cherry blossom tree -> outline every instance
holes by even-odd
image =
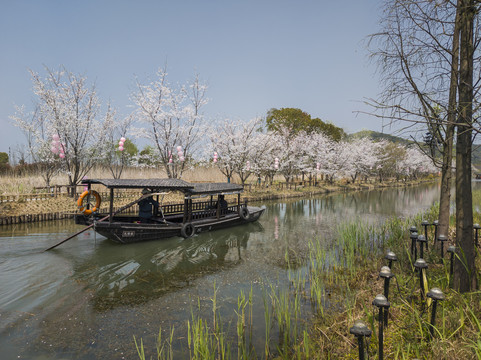
[[[417,148],[412,147],[405,149],[405,156],[398,164],[398,173],[415,179],[422,174],[433,173],[437,171],[437,169],[432,162],[431,158]]]
[[[361,138],[352,140],[343,144],[345,149],[348,151],[348,161],[346,165],[345,173],[350,176],[353,183],[355,182],[358,176],[362,176],[366,177],[370,174],[371,170],[376,164],[378,160],[377,154],[381,145],[381,143],[373,141],[367,138]]]
[[[226,176],[229,182],[234,173],[238,175],[243,185],[251,174],[251,160],[255,155],[254,139],[259,134],[258,131],[261,125],[261,118],[255,118],[247,122],[236,122],[226,119],[211,131],[210,138],[211,142],[210,147],[210,153],[218,155],[214,159],[221,172]]]
[[[120,120],[116,116],[115,110],[111,110],[110,105],[107,113],[110,115],[106,119],[108,126],[111,130],[107,135],[106,141],[109,143],[109,151],[106,151],[104,159],[114,179],[119,179],[121,176],[125,166],[133,163],[133,158],[136,154],[126,150],[128,146],[135,147],[130,141],[125,138],[133,120],[132,115],[130,115]]]
[[[17,126],[21,129],[25,136],[27,143],[27,147],[28,153],[34,163],[37,164],[39,172],[44,180],[46,187],[50,187],[52,178],[60,171],[60,158],[50,150],[49,134],[46,128],[47,125],[40,113],[39,114],[38,108],[31,112],[26,112],[25,107],[23,106],[17,106],[15,115],[11,116]]]
[[[293,136],[286,127],[279,127],[271,138],[274,143],[272,152],[274,157],[278,159],[278,163],[277,168],[284,177],[286,182],[290,182],[296,174],[298,174],[301,166],[302,156],[305,149],[302,139],[306,136],[304,132]]]
[[[201,111],[203,107],[208,101],[206,94],[207,86],[200,81],[199,76],[195,75],[193,80],[184,85],[174,86],[167,81],[167,72],[161,68],[156,74],[156,78],[145,86],[137,79],[137,90],[130,96],[136,107],[135,116],[145,127],[136,129],[133,133],[137,136],[145,138],[153,145],[162,164],[169,178],[180,178],[185,168],[185,159],[189,159],[198,149],[201,136],[205,129],[203,125],[204,117]],[[181,151],[177,150],[180,146]]]
[[[250,171],[257,177],[257,181],[260,185],[261,177],[265,177],[266,181],[269,180],[272,182],[273,177],[277,170],[275,167],[275,158],[274,154],[275,144],[273,140],[274,135],[271,131],[266,133],[257,133],[253,140],[252,138],[250,156]]]
[[[109,112],[102,117],[100,113],[101,106],[94,86],[88,86],[86,77],[69,72],[63,67],[56,71],[51,70],[45,66],[46,76],[43,77],[31,70],[31,74],[35,98],[35,110],[29,113],[18,111],[16,115],[12,117],[16,124],[28,134],[28,142],[33,144],[32,149],[32,154],[41,161],[52,162],[52,157],[60,163],[61,169],[67,173],[70,185],[77,185],[95,163],[99,161],[106,150],[107,145],[105,141],[106,135],[109,131],[110,122],[106,121],[110,116]],[[52,138],[56,143],[54,147],[51,143]]]

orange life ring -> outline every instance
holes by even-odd
[[[89,215],[96,211],[100,208],[101,200],[99,193],[93,190],[87,190],[82,193],[79,198],[77,202],[78,207],[80,211],[84,213],[85,215]],[[83,201],[88,195],[92,196],[92,195],[96,198],[96,202],[95,206],[91,209],[87,209],[83,204]]]

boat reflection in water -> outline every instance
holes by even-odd
[[[234,266],[242,260],[242,253],[246,249],[251,233],[264,231],[262,225],[258,222],[244,225],[241,232],[235,232],[228,230],[220,230],[213,235],[209,232],[200,234],[188,239],[175,238],[158,242],[139,243],[134,246],[127,246],[115,245],[108,241],[102,241],[88,261],[77,266],[73,273],[77,281],[84,284],[93,294],[94,308],[98,311],[103,311],[119,306],[140,304],[172,291],[189,286],[197,278]],[[111,256],[113,245],[115,248],[115,257]]]

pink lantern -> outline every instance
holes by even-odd
[[[85,185],[84,187],[84,191],[88,191],[88,185]],[[84,180],[89,179],[87,178],[89,177],[85,176],[81,179]]]
[[[316,164],[316,168],[319,172],[320,168],[320,164],[318,161]]]
[[[182,151],[182,147],[181,146],[177,146],[177,151],[180,152]]]
[[[279,167],[279,160],[276,156],[274,164],[274,168],[277,170]]]
[[[250,161],[247,161],[246,164],[246,171],[250,171]]]
[[[184,156],[179,156],[179,159],[182,163],[185,159],[184,158]]]
[[[58,141],[59,139],[59,135],[58,134],[54,134],[53,133],[52,138],[54,141]]]
[[[119,148],[119,151],[123,151],[124,149],[124,147],[123,146],[119,146],[118,150]]]
[[[64,157],[65,159],[65,154],[64,153],[60,153],[59,156],[59,157],[63,159]]]
[[[126,138],[125,137],[121,137],[120,140],[121,142],[125,142],[126,140]]]
[[[52,153],[57,154],[58,152],[58,148],[54,146],[52,146],[51,149]]]
[[[118,145],[120,146],[118,147],[123,147],[124,146],[124,142],[123,141],[119,141]]]

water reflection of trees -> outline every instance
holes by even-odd
[[[296,266],[296,262],[302,261],[308,252],[308,242],[312,240],[328,243],[337,239],[337,229],[340,223],[348,221],[366,221],[375,223],[392,216],[405,216],[417,213],[420,209],[430,207],[438,198],[439,191],[432,183],[415,187],[389,188],[370,191],[336,193],[305,199],[288,199],[282,202],[268,204],[266,212],[261,221],[265,229],[263,242],[252,239],[250,246],[256,245],[255,256],[265,258],[265,263],[286,268],[288,258],[290,267]]]
[[[98,311],[104,311],[119,306],[141,304],[174,290],[190,286],[195,279],[235,266],[242,260],[241,249],[246,249],[251,233],[262,231],[262,226],[258,223],[252,223],[238,228],[234,231],[222,230],[200,234],[189,239],[183,239],[175,238],[151,242],[126,245],[118,245],[105,241],[101,242],[90,259],[75,267],[74,274],[75,279],[85,284],[88,289],[93,292],[93,306]]]

